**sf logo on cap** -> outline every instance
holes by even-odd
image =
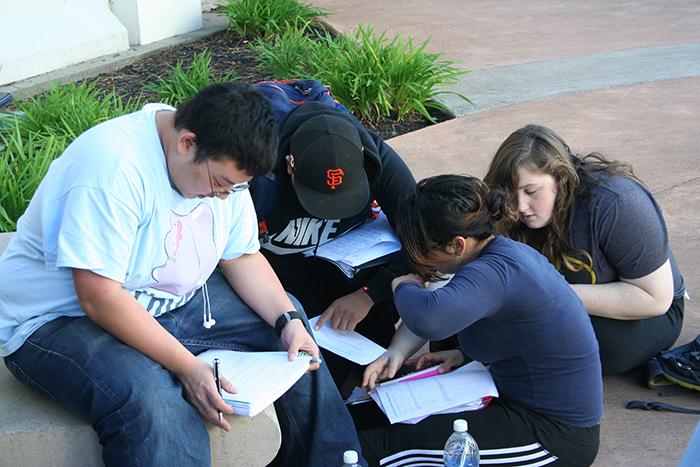
[[[337,185],[338,186],[342,185],[343,181],[344,171],[339,168],[335,169],[328,169],[326,172],[326,184],[332,189],[330,190],[335,190]]]

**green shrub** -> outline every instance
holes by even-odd
[[[243,38],[270,38],[275,35],[293,30],[306,29],[316,17],[324,16],[328,14],[324,9],[312,7],[305,3],[300,3],[296,0],[231,0],[224,7],[229,23],[229,28],[234,30]]]
[[[177,106],[195,94],[207,85],[222,82],[226,82],[235,79],[235,75],[233,72],[222,75],[216,75],[211,68],[211,53],[207,50],[203,52],[194,54],[192,64],[188,67],[184,67],[181,60],[177,61],[176,65],[170,67],[169,74],[166,78],[158,77],[157,82],[153,83],[147,83],[144,87],[144,91],[151,92],[157,95],[162,102],[173,106]]]
[[[16,230],[16,223],[19,217],[23,214],[39,184],[48,170],[50,163],[63,152],[68,143],[66,136],[46,135],[34,133],[23,134],[18,125],[10,131],[6,131],[0,134],[0,232],[8,232]]]
[[[352,112],[370,121],[382,117],[395,116],[399,121],[412,111],[417,111],[430,121],[435,121],[430,114],[430,109],[448,113],[448,108],[437,99],[443,94],[454,94],[467,101],[467,97],[455,92],[445,90],[444,86],[458,84],[458,77],[469,72],[454,66],[454,61],[443,60],[441,54],[426,52],[427,40],[418,46],[414,45],[412,39],[405,40],[396,35],[389,41],[385,32],[376,36],[371,26],[360,26],[353,35],[334,36],[317,34],[311,38],[299,32],[288,32],[268,41],[258,40],[253,45],[263,66],[276,76],[285,78],[304,77],[313,78],[330,85],[334,96]]]
[[[17,113],[0,116],[0,132],[8,132],[7,128],[17,127],[21,135],[25,139],[31,134],[51,135],[60,137],[65,136],[70,142],[86,130],[97,124],[115,117],[137,110],[141,105],[140,98],[130,99],[125,102],[114,92],[105,94],[96,88],[97,80],[80,84],[72,83],[64,85],[54,85],[49,90],[29,99],[16,101]],[[14,118],[18,114],[23,116],[18,119]],[[2,125],[3,121],[9,125]]]
[[[252,45],[259,63],[269,72],[278,79],[291,79],[303,77],[309,78],[314,77],[313,73],[317,72],[316,67],[311,66],[317,45],[315,40],[302,30],[293,30],[274,37],[269,40],[257,39]]]
[[[60,156],[69,143],[86,130],[99,123],[136,110],[141,107],[140,98],[124,101],[114,92],[105,94],[97,89],[97,81],[78,84],[56,85],[32,98],[16,101],[16,111],[0,114],[0,231],[11,231],[15,229],[17,219],[21,216],[46,172],[51,161]]]

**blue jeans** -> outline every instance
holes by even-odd
[[[103,458],[107,466],[207,466],[211,464],[210,442],[206,426],[195,409],[183,398],[182,387],[175,376],[156,362],[120,341],[86,317],[64,317],[49,322],[36,331],[17,351],[4,359],[8,368],[23,383],[42,392],[66,408],[88,420],[96,431],[103,447]],[[342,452],[352,448],[360,453],[360,446],[352,420],[326,368],[323,364],[318,371],[305,374],[275,405],[282,433],[282,444],[274,465],[332,466],[342,464]],[[208,281],[211,309],[216,325],[206,330],[202,324],[203,300],[201,290],[184,306],[158,317],[158,322],[194,354],[212,348],[255,351],[283,349],[275,331],[239,298],[217,269]]]

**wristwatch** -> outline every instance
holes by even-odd
[[[302,316],[299,312],[295,311],[287,311],[282,314],[276,321],[275,325],[275,329],[278,335],[281,336],[282,331],[286,324],[290,321],[294,319],[299,319],[303,322]]]

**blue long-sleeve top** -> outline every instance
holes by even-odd
[[[461,350],[469,357],[488,365],[501,397],[568,425],[576,427],[589,427],[599,424],[602,413],[602,381],[597,342],[588,316],[581,302],[561,275],[543,256],[527,245],[502,237],[497,237],[484,248],[479,257],[462,267],[444,287],[431,292],[412,281],[400,283],[395,291],[394,301],[403,321],[414,334],[427,339],[442,339],[457,333]]]

